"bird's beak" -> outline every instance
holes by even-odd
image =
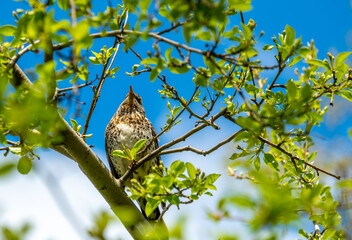
[[[133,104],[134,94],[131,84],[130,86],[130,90],[128,95],[129,103],[132,107]]]

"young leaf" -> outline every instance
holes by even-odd
[[[291,67],[303,59],[301,56],[295,56],[290,62],[288,65],[290,67]]]
[[[197,171],[193,164],[192,164],[188,162],[186,164],[187,172],[190,178],[193,179],[196,177],[196,173]]]
[[[321,67],[322,67],[328,70],[331,70],[331,68],[329,64],[321,60],[317,59],[313,59],[306,62],[309,64],[315,65]]]
[[[115,150],[110,154],[113,156],[118,156],[119,157],[128,159],[129,158],[127,154],[126,156],[126,152],[125,154],[122,150]]]
[[[146,139],[142,139],[138,141],[137,141],[134,146],[130,151],[130,153],[133,159],[134,159],[135,155],[143,146],[147,140]]]
[[[76,120],[72,119],[70,119],[70,121],[72,125],[73,130],[76,131],[77,131],[78,126],[78,122],[77,124]]]
[[[1,26],[0,29],[0,34],[6,36],[14,36],[16,32],[16,27],[11,25],[3,25],[5,26]]]
[[[259,170],[261,165],[260,158],[258,157],[257,156],[254,160],[254,165],[257,171],[258,170]]]
[[[279,171],[279,166],[273,155],[270,153],[265,153],[264,156],[264,161],[266,165],[274,170]]]
[[[293,45],[295,38],[295,31],[291,26],[287,25],[286,25],[285,29],[286,33],[286,44],[290,46]]]
[[[352,101],[352,92],[348,90],[343,90],[341,94],[341,96],[350,101]]]
[[[145,213],[147,217],[151,215],[156,208],[157,208],[160,202],[154,199],[148,199],[145,209]]]
[[[298,89],[295,83],[291,80],[290,79],[287,83],[287,94],[290,101],[294,100],[295,99],[296,99],[298,91]]]
[[[340,52],[336,58],[335,63],[335,67],[338,68],[339,66],[340,65],[345,62],[347,58],[352,52],[342,52],[341,54]]]
[[[179,160],[178,160],[174,162],[170,165],[170,171],[176,172],[175,173],[177,176],[183,173],[184,172],[186,167],[185,166],[184,162],[183,162]]]
[[[272,45],[265,45],[263,48],[264,51],[268,51],[276,47]]]
[[[14,169],[16,165],[13,163],[11,162],[7,162],[9,163],[6,163],[0,166],[0,176],[3,176],[9,173]]]
[[[165,54],[165,58],[166,58],[169,63],[171,59],[171,53],[173,49],[171,46],[170,48],[166,50]]]

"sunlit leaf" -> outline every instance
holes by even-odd
[[[148,140],[144,139],[140,139],[142,140],[137,141],[134,146],[130,151],[130,153],[132,157],[133,159],[135,155],[140,149],[141,149],[146,142]]]

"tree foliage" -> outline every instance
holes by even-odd
[[[26,175],[39,157],[36,153],[38,148],[51,148],[78,162],[87,176],[91,179],[91,174],[84,162],[66,139],[81,138],[77,151],[84,151],[85,142],[89,143],[89,122],[103,89],[104,80],[120,75],[119,67],[112,67],[118,52],[124,50],[137,57],[138,61],[129,63],[132,71],[125,73],[131,77],[143,74],[147,80],[141,84],[156,81],[161,82],[160,97],[168,99],[166,107],[170,111],[164,126],[158,137],[183,124],[181,117],[191,116],[195,127],[135,162],[134,158],[145,142],[140,142],[132,149],[113,153],[131,160],[131,169],[117,181],[117,186],[121,186],[134,170],[157,155],[176,154],[185,151],[191,151],[204,156],[231,142],[235,143],[228,161],[228,174],[236,179],[248,179],[259,192],[259,196],[251,196],[248,192],[225,196],[219,200],[217,211],[208,214],[215,222],[231,218],[234,207],[249,211],[247,222],[251,230],[258,231],[270,227],[297,224],[297,219],[301,219],[299,234],[305,239],[344,239],[340,226],[341,217],[337,211],[338,202],[333,198],[330,187],[320,181],[320,176],[324,174],[336,179],[341,177],[321,167],[312,148],[315,142],[310,132],[322,122],[330,106],[324,106],[322,99],[327,98],[332,106],[337,95],[352,101],[352,71],[345,62],[351,52],[343,52],[334,57],[328,53],[326,59],[317,59],[317,51],[313,41],[305,46],[292,27],[287,25],[283,31],[272,38],[273,42],[259,49],[257,43],[263,33],[256,29],[256,20],[245,21],[246,12],[252,8],[250,0],[158,1],[141,1],[127,0],[119,5],[109,5],[104,12],[93,13],[90,0],[27,0],[28,9],[14,11],[14,24],[0,27],[2,39],[0,78],[0,140],[5,157],[9,152],[20,157],[17,166],[18,172]],[[151,212],[161,204],[165,205],[162,217],[170,207],[193,203],[204,194],[214,195],[219,174],[215,173],[206,174],[187,159],[173,161],[169,167],[157,166],[142,185],[136,181],[130,190],[132,200],[144,196],[148,201],[146,212]],[[92,101],[83,126],[79,126],[76,119],[71,119],[71,127],[67,126],[61,115],[68,119],[63,101],[70,91],[76,91],[93,84]],[[229,136],[206,151],[190,146],[173,147],[208,127],[222,132],[218,119],[225,119],[234,131],[225,133]],[[32,66],[35,72],[30,81],[18,73],[16,63],[24,55],[32,52],[43,53],[43,61]],[[99,52],[89,51],[88,57],[84,52],[93,46],[94,40],[100,38],[114,38],[112,47],[102,46]],[[183,95],[182,90],[175,87],[172,79],[183,79],[185,85],[194,90],[190,96]],[[13,163],[1,162],[0,173],[5,174],[15,167]],[[275,64],[270,66],[262,63],[261,58],[267,54],[275,59]],[[248,175],[238,175],[234,168],[240,166],[248,168]],[[89,69],[102,67],[101,75],[97,77],[91,75]],[[133,48],[137,42],[146,45],[144,51],[138,52]],[[294,77],[288,79],[282,74],[286,71],[294,71]],[[65,12],[67,17],[56,18],[56,12]],[[302,223],[308,220],[313,223],[314,230]],[[267,71],[276,71],[273,77],[265,78]],[[70,52],[70,58],[63,58],[62,51]],[[68,129],[76,134],[68,136]]]

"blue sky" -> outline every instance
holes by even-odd
[[[252,17],[257,23],[256,33],[262,30],[266,33],[258,42],[258,47],[273,43],[271,38],[284,30],[287,23],[296,30],[296,36],[303,36],[302,40],[304,44],[314,38],[318,51],[318,57],[324,59],[328,51],[336,56],[338,52],[352,51],[352,10],[350,1],[339,1],[315,0],[305,1],[301,0],[293,1],[272,0],[264,1],[258,0],[253,2],[253,9],[243,14],[246,22]],[[105,161],[104,144],[104,132],[107,124],[128,91],[129,85],[133,86],[135,92],[142,96],[147,115],[158,132],[165,122],[166,106],[166,100],[161,100],[157,91],[161,84],[158,80],[150,84],[148,74],[133,77],[127,76],[125,72],[131,72],[132,66],[140,61],[131,53],[126,54],[120,51],[113,67],[120,66],[120,70],[115,78],[107,79],[103,87],[101,96],[91,120],[88,133],[93,133],[93,137],[89,140],[100,157]],[[347,129],[351,127],[352,107],[346,100],[338,99],[335,105],[325,118],[326,122],[321,127],[314,129],[318,149],[322,149],[321,155],[344,157],[351,154],[350,146],[352,142],[348,137]],[[80,192],[80,186],[69,186],[67,178],[81,183],[89,185],[74,163],[69,163],[67,159],[65,164],[60,163],[58,156],[45,152],[42,161],[53,161],[64,172],[58,175],[60,182],[74,197],[70,198],[74,206],[81,200],[79,193],[74,196],[74,192]],[[26,181],[34,183],[25,187],[34,189],[49,202],[50,198],[43,188],[38,188],[38,176],[19,176],[21,182],[15,177],[9,179],[6,184],[1,178],[0,185],[0,192],[10,191],[8,185],[22,190],[21,184]],[[190,161],[195,161],[195,165],[209,171],[221,170],[219,166],[214,169],[210,162],[220,157],[227,157],[227,152],[221,151],[205,159],[189,154],[174,156],[165,156],[164,160],[186,159]],[[0,25],[14,24],[12,10],[25,7],[24,3],[6,0],[0,11]],[[197,147],[206,148],[211,147],[216,140],[224,138],[226,134],[214,134],[210,131],[212,141],[208,141],[210,133],[201,133],[191,140]],[[183,95],[189,95],[192,91],[188,84],[193,76],[189,73],[186,77],[173,75],[169,79]],[[19,197],[11,192],[4,197],[0,196],[0,205],[4,202],[6,216],[12,215],[18,217],[18,222],[24,217],[19,214],[12,214],[14,210],[9,204]],[[42,56],[31,53],[19,60],[19,65],[25,69],[33,68],[33,62],[42,60]],[[192,126],[185,120],[185,125],[177,130],[161,138],[161,144],[165,143],[184,132]],[[86,102],[81,114],[86,115],[91,101],[92,91],[88,88],[82,92],[82,97]],[[97,199],[92,205],[96,204],[101,207],[106,207],[99,196],[91,188],[82,195]],[[92,49],[97,52],[103,45],[112,46],[113,38],[105,40],[96,40]],[[93,11],[104,9],[108,1],[93,0]],[[265,63],[272,64],[272,54],[263,52],[262,58]],[[145,56],[145,44],[141,41],[134,48]],[[284,81],[293,76],[291,71],[284,73],[280,80]],[[102,70],[99,68],[90,69],[92,78]],[[205,207],[202,201],[195,211],[200,214]],[[175,34],[168,34],[167,37],[174,39],[180,39],[180,33]],[[92,212],[94,208],[87,206],[82,206],[83,211]],[[232,20],[234,25],[239,23],[239,17],[235,16]],[[63,224],[65,218],[59,217],[60,213],[56,211],[54,215],[61,219]],[[50,213],[54,205],[49,203],[47,208]],[[186,212],[191,207],[183,207],[180,212]],[[85,120],[82,118],[77,121],[83,125]],[[268,72],[268,77],[276,72]],[[120,2],[112,0],[113,5]],[[229,128],[223,124],[224,130]],[[167,221],[173,221],[171,216]],[[327,151],[334,148],[334,152]],[[34,201],[41,201],[34,197]],[[28,217],[34,214],[29,212]],[[45,210],[42,214],[46,217]],[[65,239],[63,237],[53,239]]]

